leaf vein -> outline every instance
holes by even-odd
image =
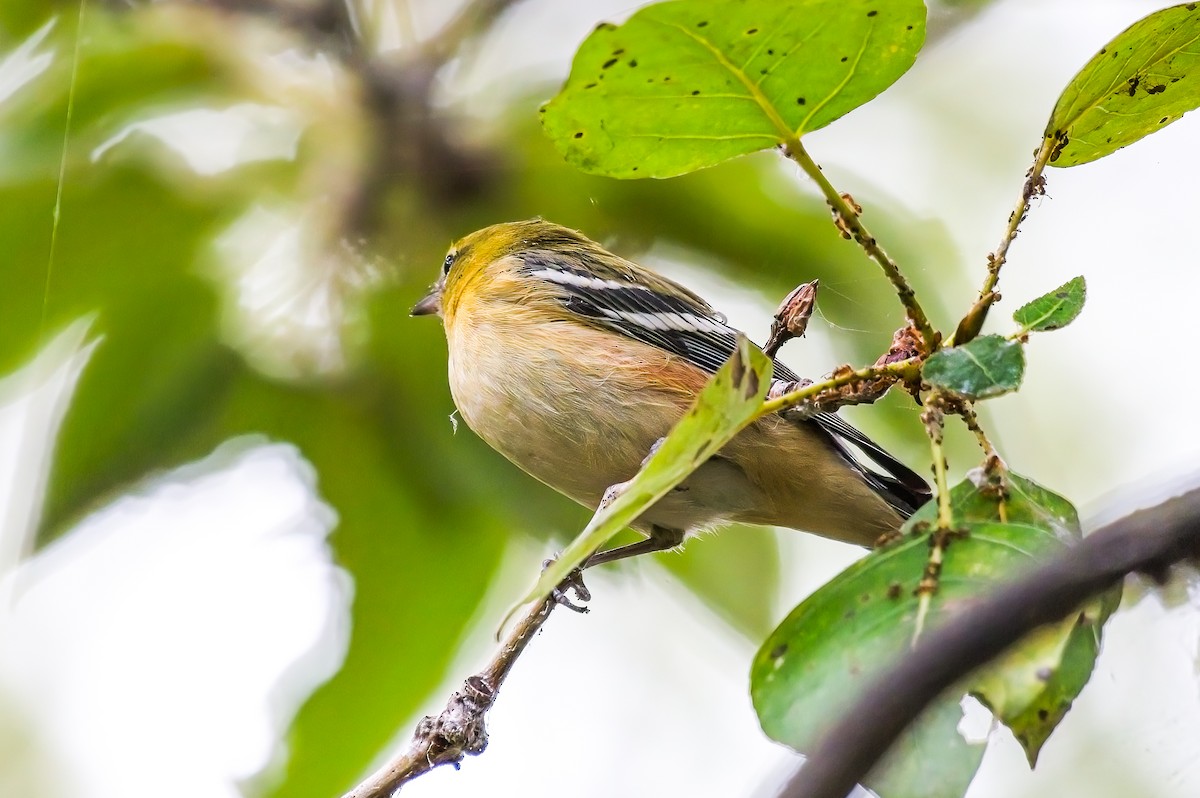
[[[795,131],[795,135],[800,135],[800,131],[805,130],[815,115],[836,98],[854,76],[862,59],[876,26],[876,24],[868,26],[866,34],[853,60],[850,64],[844,77],[833,89],[812,108]]]
[[[780,118],[776,109],[744,72],[734,64],[718,49],[707,40],[695,34],[680,24],[657,19],[650,16],[649,20],[676,30],[702,47],[723,67],[740,80],[768,119],[781,134],[773,140],[785,140],[793,135],[788,125]]]

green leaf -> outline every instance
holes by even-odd
[[[738,4],[711,0],[676,0],[644,7],[622,25],[600,24],[580,46],[564,89],[542,109],[544,128],[568,161],[584,171],[622,178],[675,176],[782,143],[822,127],[877,96],[910,68],[925,38],[925,8],[921,0],[747,0]]]
[[[929,545],[926,536],[912,537],[859,561],[800,604],[766,641],[754,660],[751,677],[751,695],[765,733],[802,753],[811,752],[822,735],[852,704],[861,691],[910,648],[919,623],[929,630],[969,603],[980,591],[1028,563],[1030,552],[1063,547],[1054,536],[1026,525],[974,523],[966,526],[967,534],[947,547],[938,592],[932,597],[926,618],[921,622],[917,589],[928,559]],[[950,752],[966,761],[974,760],[978,752],[960,747],[952,725],[936,738],[917,739],[908,731],[898,744],[916,758],[943,758]],[[965,778],[958,783],[938,783],[934,794],[913,787],[882,794],[882,798],[909,796],[961,796],[974,770],[963,766]],[[890,770],[909,766],[896,759],[886,771],[876,772],[869,782],[897,782]],[[965,763],[942,763],[954,771]]]
[[[1062,328],[1072,322],[1082,310],[1086,297],[1086,284],[1083,276],[1078,276],[1051,292],[1028,303],[1017,310],[1012,317],[1027,331],[1048,331]]]
[[[1047,125],[1045,138],[1053,143],[1049,163],[1063,168],[1097,160],[1168,125],[1200,104],[1200,4],[1189,3],[1157,11],[1131,26],[1103,47],[1071,81],[1060,97]]]
[[[952,695],[937,699],[877,764],[864,780],[864,785],[883,798],[961,798],[981,764],[986,748],[986,744],[968,742],[957,730],[962,714],[959,697]]]
[[[1032,767],[1043,744],[1064,716],[1090,677],[1100,646],[1102,627],[1119,602],[1122,588],[1116,587],[1059,624],[1041,629],[1026,638],[1020,645],[973,678],[971,690],[1012,731],[1025,750]],[[977,522],[997,522],[1003,519],[1046,529],[1068,544],[1079,540],[1082,534],[1077,512],[1068,500],[1010,471],[988,479],[976,473],[976,483],[968,480],[955,487],[951,494],[955,519]],[[917,512],[914,521],[932,522],[937,512],[932,503]]]
[[[1010,471],[990,475],[976,469],[964,480],[951,489],[952,518],[954,523],[1015,523],[1038,527],[1051,532],[1064,541],[1073,542],[1082,536],[1078,512],[1069,501],[1038,484]],[[911,527],[923,522],[932,523],[936,520],[937,502],[929,502],[918,509],[907,525]]]
[[[970,399],[980,399],[1000,395],[1014,390],[1020,385],[1024,372],[1025,363],[1022,345],[998,335],[990,335],[977,338],[966,344],[937,352],[928,359],[922,372],[925,379],[935,386],[946,389]]]
[[[971,690],[1012,732],[1025,751],[1030,765],[1035,765],[1042,746],[1072,706],[1074,700],[1090,678],[1100,648],[1103,625],[1119,601],[1121,591],[1118,587],[1062,623],[1039,630],[1029,637],[1016,649],[995,662],[977,678]]]
[[[584,563],[592,554],[711,457],[753,419],[768,390],[773,362],[743,336],[739,336],[735,352],[711,379],[692,407],[676,425],[638,473],[628,481],[612,500],[598,509],[586,527],[542,573],[535,586],[508,615],[506,620],[523,605],[542,601],[570,572]]]
[[[871,553],[805,600],[766,641],[755,660],[750,688],[763,728],[770,736],[805,753],[851,704],[861,690],[908,650],[919,630],[934,629],[977,599],[980,593],[1028,569],[1036,561],[1062,552],[1080,538],[1077,514],[1068,501],[1017,475],[1005,472],[988,478],[977,474],[951,491],[953,525],[963,532],[947,539],[937,591],[930,596],[923,620],[917,588],[928,560],[930,523],[937,509],[925,506],[904,527],[909,534],[901,543]],[[929,716],[954,717],[948,705],[966,690],[978,695],[1017,736],[1032,759],[1092,673],[1102,624],[1113,607],[1107,599],[1052,628],[1037,632],[988,669],[973,677],[923,716],[925,720],[903,737],[899,748],[909,754],[893,758],[866,782],[884,798],[923,795],[919,772],[934,764],[949,773],[948,781],[925,780],[940,787],[937,795],[960,795],[978,763],[978,752],[955,739],[954,726]]]

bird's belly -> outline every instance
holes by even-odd
[[[638,406],[616,406],[605,382],[579,381],[567,388],[560,382],[536,386],[519,379],[512,368],[485,378],[477,377],[450,383],[455,402],[465,422],[491,446],[529,474],[583,504],[595,507],[608,486],[634,476],[656,440],[667,432],[675,419],[659,411],[657,420],[642,419],[633,425],[626,414],[638,411]],[[586,405],[592,400],[608,407],[608,417],[591,412]]]
[[[450,388],[462,418],[482,439],[526,472],[585,506],[595,508],[609,486],[634,477],[656,441],[667,434],[695,397],[679,390],[655,390],[646,384],[643,365],[611,359],[601,368],[579,362],[578,350],[570,346],[522,350],[522,357],[513,357],[511,347],[522,343],[508,334],[504,350],[490,344],[497,336],[470,335],[469,344],[451,339]],[[659,501],[645,516],[641,525],[658,524],[684,530],[716,522],[721,514],[686,486]]]

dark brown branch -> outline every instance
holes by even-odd
[[[299,4],[282,0],[178,0],[232,14],[254,15],[294,31],[309,47],[334,56],[361,81],[368,125],[360,173],[355,175],[346,196],[341,197],[339,231],[348,242],[370,241],[386,223],[397,223],[386,207],[390,191],[407,182],[415,184],[425,200],[449,206],[480,195],[495,180],[498,155],[469,146],[460,132],[460,121],[437,107],[433,97],[437,76],[443,67],[520,0],[470,0],[443,28],[400,58],[378,54],[362,38],[345,0],[322,0]]]
[[[927,634],[909,656],[875,682],[811,752],[807,762],[779,794],[786,798],[844,798],[926,706],[976,668],[986,664],[1034,629],[1063,619],[1087,600],[1116,585],[1127,574],[1141,572],[1162,582],[1175,562],[1200,557],[1200,488],[1149,509],[1138,511],[1096,531],[1071,551],[998,590],[939,629]]]
[[[489,663],[478,673],[466,679],[461,690],[453,693],[442,713],[437,716],[426,716],[418,726],[411,744],[347,794],[343,798],[385,798],[396,792],[404,784],[441,765],[460,763],[466,755],[479,755],[487,746],[486,714],[495,702],[499,689],[518,657],[540,629],[556,605],[552,598],[532,609],[515,624]]]

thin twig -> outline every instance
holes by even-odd
[[[974,435],[986,458],[990,459],[999,457],[996,448],[980,424],[973,404],[965,401],[960,408],[956,409],[955,414],[959,416],[967,427]]]
[[[892,743],[939,695],[1034,630],[1067,617],[1083,603],[1115,586],[1125,575],[1139,571],[1164,582],[1173,563],[1200,557],[1200,490],[1195,490],[1151,508],[1135,512],[1086,537],[1078,546],[1019,579],[996,590],[925,637],[909,655],[874,682],[811,751],[808,761],[781,791],[780,798],[844,798],[886,752]]]
[[[491,28],[497,19],[520,0],[473,0],[461,8],[458,14],[443,26],[436,35],[422,46],[422,57],[428,64],[438,67],[443,65],[459,52],[464,44]]]
[[[989,254],[987,273],[977,301],[959,323],[951,340],[954,345],[964,344],[976,337],[981,330],[991,305],[1000,299],[1000,295],[996,292],[1002,268],[1006,262],[1008,250],[1019,232],[1019,226],[1026,218],[1032,198],[1045,194],[1045,179],[1043,174],[1055,147],[1056,141],[1054,137],[1046,136],[1035,155],[1034,161],[1027,173],[1019,199],[1014,210],[1010,215],[1000,244],[995,251]]]
[[[908,317],[917,329],[929,352],[935,351],[940,337],[930,323],[912,288],[901,272],[898,265],[883,249],[863,224],[857,211],[832,185],[804,148],[798,138],[791,136],[782,147],[784,155],[795,162],[818,186],[840,221],[840,225],[861,245],[868,255],[879,264],[895,289]]]
[[[410,747],[399,753],[347,794],[343,798],[387,798],[406,783],[441,765],[460,763],[466,755],[479,755],[487,746],[486,714],[495,702],[499,689],[518,658],[548,618],[556,605],[555,599],[548,599],[539,605],[535,605],[513,626],[491,660],[481,671],[465,680],[463,688],[452,694],[444,711],[438,716],[428,716],[419,724]]]
[[[826,380],[810,384],[776,397],[768,398],[755,414],[755,419],[793,408],[802,408],[816,410],[832,409],[821,403],[821,394],[848,385],[880,379],[889,379],[895,381],[906,381],[919,377],[921,358],[910,358],[897,362],[867,367],[856,370],[845,370]]]

